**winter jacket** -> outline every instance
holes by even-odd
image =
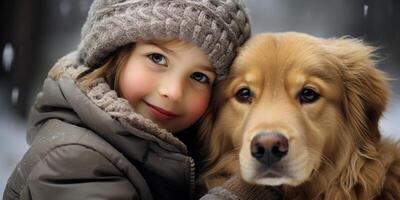
[[[186,147],[181,141],[165,130],[134,112],[127,101],[118,97],[115,91],[111,89],[103,78],[99,78],[95,83],[88,87],[83,87],[75,81],[80,73],[89,68],[76,64],[76,53],[72,53],[59,60],[49,73],[30,113],[28,124],[28,142],[31,146],[10,177],[4,192],[4,199],[19,199],[23,200],[32,199],[72,200],[79,199],[138,199],[145,200],[158,199],[185,200],[193,198],[195,187],[194,161],[188,154]]]

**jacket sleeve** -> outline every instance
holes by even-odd
[[[49,199],[60,200],[83,199],[139,199],[137,192],[134,186],[107,158],[96,151],[87,147],[80,145],[68,145],[54,148],[34,166],[28,178],[28,189],[32,200],[42,200]]]
[[[253,185],[246,183],[241,179],[239,175],[236,175],[225,182],[222,186],[213,188],[204,196],[199,200],[275,200],[282,199],[280,193],[275,189],[271,187],[267,187],[263,186]]]

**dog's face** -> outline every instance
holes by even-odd
[[[299,185],[321,170],[321,165],[334,165],[330,162],[340,162],[337,157],[347,153],[346,148],[352,145],[367,145],[362,142],[371,142],[379,138],[379,133],[371,128],[377,126],[377,121],[383,110],[387,100],[387,93],[382,75],[374,68],[372,61],[368,59],[370,50],[354,41],[322,39],[299,33],[286,33],[282,34],[266,34],[253,37],[240,51],[231,69],[229,77],[219,86],[218,111],[217,119],[213,133],[220,143],[227,143],[227,138],[234,148],[239,149],[240,170],[243,178],[249,182],[266,185],[278,185],[282,184]],[[376,79],[378,83],[369,83]],[[350,55],[350,50],[355,53]]]

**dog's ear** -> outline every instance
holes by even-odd
[[[209,142],[210,138],[210,134],[211,134],[214,122],[215,111],[213,107],[214,103],[210,102],[210,104],[207,110],[200,121],[199,132],[199,142],[202,144],[204,144],[202,148],[202,151],[207,149],[206,147]]]
[[[208,160],[210,156],[210,149],[211,149],[210,145],[212,142],[212,135],[214,127],[216,116],[218,112],[219,98],[221,97],[218,95],[221,82],[217,82],[214,86],[212,95],[210,99],[209,105],[205,113],[199,121],[198,140],[198,144],[200,152],[201,150],[201,155],[202,160]],[[205,166],[206,168],[208,164],[206,162]]]
[[[200,150],[202,150],[201,157],[204,162],[200,174],[200,179],[204,180],[207,186],[208,186],[210,179],[216,177],[212,177],[213,173],[214,173],[222,168],[215,169],[215,166],[222,155],[227,155],[227,150],[231,150],[233,148],[230,139],[226,139],[226,135],[224,130],[219,126],[216,120],[220,110],[226,100],[224,93],[224,86],[227,82],[227,78],[215,84],[210,103],[208,109],[203,117],[200,125],[199,134],[199,138]]]
[[[378,128],[378,123],[381,116],[385,109],[389,99],[389,91],[384,74],[376,68],[376,58],[374,54],[376,48],[364,44],[361,40],[346,38],[342,38],[336,39],[327,40],[331,51],[335,54],[342,66],[340,69],[342,74],[344,86],[344,93],[343,112],[347,121],[354,131],[360,134],[358,140],[369,140],[369,142],[375,142],[379,140],[380,136]]]

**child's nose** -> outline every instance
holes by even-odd
[[[170,100],[170,101],[179,102],[183,97],[183,86],[184,88],[182,81],[175,79],[164,79],[166,80],[162,81],[158,88],[160,96],[161,96]]]

